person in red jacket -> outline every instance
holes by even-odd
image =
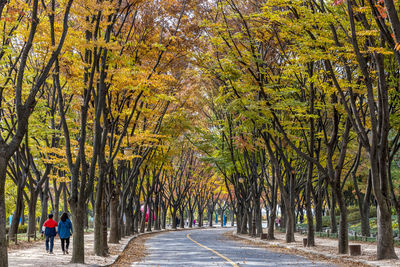
[[[54,242],[54,238],[57,234],[57,230],[58,225],[56,221],[51,218],[53,218],[53,214],[49,214],[48,218],[50,218],[43,223],[42,231],[44,232],[46,239],[45,238],[46,251],[47,253],[54,254],[53,252]],[[49,245],[50,242],[50,247]]]

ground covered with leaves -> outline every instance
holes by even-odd
[[[147,253],[146,249],[145,242],[149,237],[154,236],[154,234],[150,235],[143,235],[133,239],[130,241],[115,263],[110,266],[121,267],[130,266],[135,262],[140,262],[146,257]]]

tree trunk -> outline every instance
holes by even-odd
[[[259,237],[260,237],[263,232],[262,229],[262,218],[260,202],[260,198],[257,198],[256,200],[255,211],[256,229],[256,236]]]
[[[150,232],[152,231],[152,226],[154,222],[153,218],[152,214],[153,215],[152,211],[151,204],[149,204],[148,207],[149,212],[148,217],[147,231]]]
[[[274,227],[276,216],[276,211],[272,211],[268,217],[268,230],[267,239],[269,240],[273,240],[275,239],[274,234]]]
[[[295,219],[294,208],[289,208],[291,207],[286,206],[286,213],[285,211],[286,217],[286,236],[285,234],[286,241],[287,243],[294,242],[295,242],[294,231],[294,223]]]
[[[252,231],[256,229],[255,228],[254,226],[253,228],[253,212],[254,208],[252,209],[247,209],[247,214],[248,230],[249,228],[248,234],[249,236],[253,236],[254,238],[255,234],[255,230],[254,232]]]
[[[7,159],[2,155],[0,155],[0,266],[2,266],[7,267],[8,265],[7,244],[6,235],[6,217],[5,196],[5,188],[6,172],[8,159]]]
[[[240,205],[238,208],[238,211],[236,215],[236,225],[237,225],[236,229],[237,233],[242,233],[242,215]]]
[[[370,210],[370,206],[368,202],[364,202],[361,209],[361,232],[362,236],[370,237],[370,226],[369,222]]]
[[[177,226],[177,221],[176,212],[177,214],[176,208],[173,208],[172,215],[172,229],[176,230]]]
[[[208,214],[208,223],[209,227],[212,227],[213,225],[213,219],[212,221],[213,215],[213,210],[211,209],[209,209]]]
[[[134,217],[134,233],[138,233],[139,231],[139,222],[141,214],[140,207],[141,207],[140,202],[140,196],[137,196],[136,199],[136,203],[135,207],[136,209]]]
[[[17,238],[18,228],[21,216],[21,213],[23,217],[23,189],[22,185],[18,184],[17,189],[17,195],[16,206],[13,215],[11,224],[8,233],[9,239],[15,241],[15,244],[17,244]]]
[[[394,247],[393,232],[391,214],[391,209],[387,178],[387,154],[383,148],[378,158],[377,152],[372,149],[369,154],[370,160],[373,190],[378,205],[377,210],[377,226],[378,230],[377,239],[377,260],[388,259],[396,259],[398,258],[395,252]]]
[[[132,228],[133,222],[133,206],[131,201],[130,200],[126,207],[125,212],[125,220],[126,218],[125,225],[125,232],[127,236],[133,235],[134,234],[132,230],[134,229]]]
[[[96,188],[95,204],[94,211],[94,251],[95,255],[100,256],[105,256],[104,251],[105,251],[104,247],[105,247],[102,236],[102,227],[103,223],[102,218],[103,218],[102,209],[103,202],[105,201],[104,194],[104,178],[105,180],[103,168],[100,168],[100,171],[98,181]]]
[[[199,209],[198,214],[198,227],[202,227],[203,225],[203,214]]]
[[[192,228],[193,227],[193,223],[194,217],[193,210],[188,209],[190,210],[188,210],[189,218],[189,228]]]
[[[377,259],[379,260],[386,259],[390,259],[397,258],[396,254],[394,250],[393,239],[392,225],[391,214],[390,210],[386,207],[381,206],[380,207],[378,203],[377,216],[378,227],[377,246]]]
[[[88,204],[87,202],[85,205],[85,220],[84,225],[87,230],[89,229],[89,215],[90,217],[89,213],[89,209]]]
[[[234,207],[232,207],[231,211],[230,209],[231,223],[232,228],[234,225],[235,216]]]
[[[85,216],[84,212],[83,205],[82,206],[72,203],[71,206],[72,218],[74,230],[73,233],[73,251],[71,261],[71,263],[79,263],[83,264],[84,262],[84,254],[85,256],[84,249],[84,216]]]
[[[317,232],[322,232],[323,225],[322,224],[322,199],[319,198],[321,197],[317,197],[317,203],[315,209],[315,215],[316,225],[315,227]],[[316,193],[319,195],[321,194]],[[321,178],[322,177],[318,178],[321,179]]]
[[[398,228],[398,237],[400,237],[400,210],[398,209],[396,209],[397,218]]]
[[[166,225],[167,209],[165,208],[163,208],[162,213],[161,227],[162,229],[166,229]]]
[[[339,184],[334,184],[336,193],[338,205],[339,205],[340,213],[339,229],[338,240],[338,253],[341,254],[347,254],[348,252],[348,235],[347,214],[347,210],[346,205],[344,201],[344,196]]]
[[[335,211],[336,205],[336,197],[333,189],[332,188],[332,193],[330,209],[330,214],[331,232],[333,233],[337,233],[337,228],[336,215]]]
[[[148,208],[148,205],[147,201],[146,201],[143,207],[143,214],[142,212],[141,220],[140,233],[144,233],[145,231],[146,216]]]
[[[31,198],[28,204],[28,231],[27,229],[28,242],[29,242],[31,237],[35,235],[36,227],[36,206],[37,198],[38,196],[36,192],[31,192]],[[41,231],[41,229],[38,230]]]
[[[42,227],[44,223],[48,218],[48,207],[49,189],[49,181],[47,180],[45,184],[45,186],[40,195],[41,203],[41,214],[39,226],[39,230],[43,228]]]
[[[107,210],[107,204],[105,198],[105,194],[103,194],[102,209],[101,208],[102,220],[102,224],[101,237],[103,249],[103,255],[108,256],[108,248],[107,237],[108,233],[107,231],[109,224],[109,210]]]
[[[24,226],[25,224],[25,214],[24,216],[25,204],[23,200],[22,202],[22,206],[20,218],[21,218],[21,225]]]
[[[154,219],[155,221],[154,230],[160,230],[160,208],[159,197],[157,193],[155,200],[154,207]]]
[[[137,233],[139,232],[139,220],[141,217],[140,218],[141,213],[140,210],[140,206],[139,197],[136,201],[136,210],[134,218],[134,232]]]
[[[127,236],[126,231],[126,215],[125,215],[127,200],[123,201],[123,196],[122,191],[119,195],[118,210],[118,216],[117,214],[118,220],[118,234],[119,234],[118,238],[120,241],[123,237]]]
[[[307,178],[305,193],[306,206],[307,226],[307,245],[308,247],[315,246],[314,234],[313,217],[311,205],[311,192],[312,184],[313,168],[313,164],[309,163],[308,177]]]
[[[118,233],[119,227],[118,220],[119,222],[118,209],[118,202],[119,204],[118,196],[117,194],[113,194],[110,201],[110,230],[109,243],[118,244],[119,242],[119,235]]]
[[[184,219],[184,217],[183,212],[180,212],[180,228],[182,228],[183,229],[185,224]]]
[[[280,208],[281,212],[281,217],[279,221],[280,221],[280,226],[279,226],[281,229],[284,224],[286,228],[286,206],[284,198],[284,194],[281,193],[281,204]],[[289,201],[288,198],[287,201]],[[282,189],[281,187],[280,189]]]
[[[59,206],[61,191],[62,189],[60,184],[57,188],[57,180],[55,179],[53,180],[54,196],[54,219],[57,223],[59,220]]]
[[[67,190],[67,186],[64,182],[63,184],[63,206],[64,212],[68,212],[68,201]]]
[[[241,218],[242,219],[241,222],[241,232],[239,233],[244,234],[248,234],[247,220],[248,218],[247,213],[246,211],[246,215],[243,211]]]
[[[156,222],[157,230],[161,230],[161,221],[162,223],[161,208],[159,204],[158,207],[158,217]]]

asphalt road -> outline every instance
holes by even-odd
[[[304,257],[276,253],[254,246],[248,245],[229,239],[222,234],[233,229],[209,229],[205,230],[196,230],[169,232],[153,236],[145,242],[148,254],[142,262],[133,264],[132,266],[146,266],[173,267],[183,266],[187,267],[208,266],[232,266],[236,267],[249,266],[302,266],[307,267],[314,266],[323,267],[334,266],[320,263],[314,263]]]

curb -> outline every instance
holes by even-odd
[[[236,234],[238,233],[234,231],[232,232],[233,236],[243,239],[257,243],[267,244],[273,246],[284,248],[314,255],[336,260],[342,260],[355,263],[360,263],[369,266],[381,266],[381,265],[373,263],[363,260],[344,258],[338,255],[333,255],[325,253],[310,250],[299,247],[295,247],[278,243],[274,243],[272,244],[268,241],[257,239],[239,234]]]

